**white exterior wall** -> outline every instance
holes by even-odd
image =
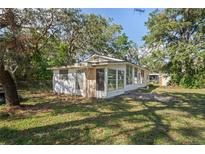
[[[170,83],[171,77],[169,76],[162,76],[162,81],[161,86],[168,86],[169,81]]]
[[[62,94],[73,94],[85,96],[85,90],[86,86],[85,83],[86,85],[85,78],[85,72],[81,73],[81,76],[83,81],[83,85],[82,89],[79,90],[75,89],[75,85],[76,73],[75,75],[76,70],[72,69],[71,69],[69,70],[68,71],[68,80],[61,80],[60,77],[59,70],[54,70],[53,73],[53,90],[55,93]]]
[[[146,82],[144,85],[142,82],[142,77],[138,77],[141,76],[141,70],[142,69],[138,68],[138,75],[136,79],[134,76],[134,72],[135,70],[133,66],[132,73],[133,84],[129,85],[126,85],[126,65],[124,64],[117,64],[119,65],[114,65],[103,67],[97,67],[96,69],[100,68],[104,68],[105,70],[105,75],[104,80],[105,78],[104,85],[104,91],[96,91],[96,97],[99,98],[108,98],[120,95],[126,92],[126,91],[133,90],[137,89],[141,87],[145,87],[146,86]],[[54,70],[53,73],[53,89],[55,93],[62,94],[74,94],[79,95],[86,96],[86,79],[85,72],[82,73],[83,84],[83,88],[80,90],[76,90],[75,87],[75,78],[76,78],[75,74],[76,70],[74,69],[69,69],[68,72],[68,80],[60,80],[59,75],[60,77],[59,70]],[[116,90],[108,91],[108,69],[121,70],[125,71],[124,72],[124,88],[122,89],[118,89],[118,86]],[[116,74],[116,80],[118,84],[118,77]]]

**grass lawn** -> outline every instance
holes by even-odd
[[[1,104],[0,109],[0,144],[205,144],[205,89],[195,89],[195,90],[176,88],[164,88],[154,87],[148,90],[138,90],[122,96],[111,99],[103,100],[94,100],[71,96],[59,96],[55,95],[50,92],[36,91],[34,92],[21,90],[20,93],[23,98],[23,103],[24,107],[13,109]]]

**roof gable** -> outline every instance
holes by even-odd
[[[104,56],[95,54],[91,56],[87,59],[79,63],[75,63],[74,65],[71,65],[59,67],[54,67],[50,69],[53,70],[61,69],[76,68],[80,68],[93,67],[111,64],[120,64],[136,66],[144,70],[148,70],[147,68],[143,67],[139,66],[141,65],[131,63],[120,59],[108,57],[109,56]]]
[[[110,62],[108,61],[117,62],[123,62],[124,60],[113,58],[105,56],[99,55],[93,54],[95,55],[93,55],[84,61],[85,62]]]

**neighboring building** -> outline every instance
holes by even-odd
[[[154,83],[159,84],[159,75],[160,77],[159,73],[152,73],[150,74],[149,75],[149,81],[150,83]]]
[[[170,76],[166,74],[162,74],[160,77],[159,82],[161,87],[162,86],[168,86],[170,82],[171,78]]]
[[[53,89],[55,93],[60,93],[80,95],[87,97],[105,98],[109,98],[115,96],[125,93],[126,91],[133,90],[138,88],[147,86],[149,77],[149,73],[147,69],[134,64],[132,64],[123,60],[108,57],[106,56],[94,55],[89,58],[81,63],[77,63],[74,65],[69,66],[59,67],[52,68],[53,72]]]
[[[171,79],[171,77],[170,76],[166,74],[152,73],[150,74],[149,75],[149,79],[150,83],[160,84],[158,85],[162,86],[168,86]]]

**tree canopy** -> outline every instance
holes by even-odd
[[[155,68],[153,70],[159,69],[163,72],[169,73],[172,77],[172,83],[183,86],[188,87],[199,87],[202,85],[205,73],[205,13],[205,9],[165,9],[163,10],[157,10],[151,13],[146,25],[149,31],[149,32],[144,38],[145,41],[148,48],[151,49],[151,53],[145,58],[145,62],[152,61],[151,65]]]

